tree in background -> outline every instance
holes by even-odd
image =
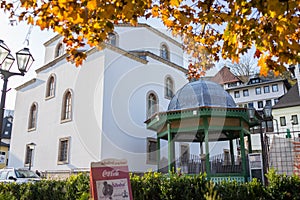
[[[238,63],[235,63],[228,60],[225,61],[223,65],[225,65],[229,67],[231,72],[236,76],[238,76],[242,82],[243,81],[244,83],[248,82],[250,76],[255,74],[258,73],[259,69],[257,65],[257,59],[253,58],[253,55],[245,55],[240,58]]]
[[[33,0],[9,1],[1,0],[0,9],[10,12],[11,16],[38,26],[42,29],[52,29],[63,36],[69,55],[68,59],[74,61],[77,66],[81,65],[86,56],[84,52],[76,51],[79,47],[83,46],[85,41],[90,45],[101,47],[101,43],[107,39],[109,33],[114,30],[114,25],[120,23],[129,23],[136,26],[139,17],[152,17],[161,19],[165,26],[175,35],[182,37],[184,50],[193,57],[194,62],[190,64],[189,78],[197,78],[210,67],[213,62],[228,58],[235,63],[239,63],[239,57],[245,54],[254,46],[256,50],[255,55],[258,59],[261,74],[266,76],[271,69],[277,74],[287,71],[283,64],[294,64],[300,62],[300,57],[298,53],[300,49],[299,41],[300,37],[300,0],[191,0],[187,1],[179,0],[57,0]]]

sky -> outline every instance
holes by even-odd
[[[14,26],[10,26],[10,21],[7,15],[5,15],[1,10],[0,15],[0,39],[4,41],[4,43],[8,46],[11,51],[11,53],[16,59],[16,52],[26,47],[28,47],[35,60],[33,64],[29,70],[24,77],[20,76],[13,76],[9,78],[8,83],[8,91],[6,95],[6,99],[5,108],[8,109],[14,109],[16,92],[14,88],[32,79],[36,76],[35,70],[43,65],[44,61],[44,53],[45,53],[43,44],[48,40],[55,35],[52,31],[41,31],[39,27],[32,27],[31,33],[29,37],[29,45],[27,46],[26,37],[30,26],[23,22],[21,23],[15,23]],[[12,67],[11,71],[18,72],[16,60]],[[0,82],[1,92],[3,83],[1,79]]]

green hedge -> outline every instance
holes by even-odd
[[[12,183],[0,183],[0,199],[3,200],[89,200],[89,176],[82,174],[80,174],[76,176],[71,176],[69,179],[60,181],[50,180],[43,180],[39,182],[33,183],[26,183],[22,184]]]
[[[273,169],[267,174],[268,180],[268,186],[264,186],[255,179],[251,182],[242,184],[235,182],[223,182],[219,184],[214,184],[206,180],[205,175],[190,176],[173,173],[170,175],[165,175],[155,172],[146,172],[143,176],[131,175],[131,183],[134,200],[190,200],[195,199],[200,200],[204,199],[209,200],[242,200],[246,199],[265,200],[279,200],[287,199],[300,200],[300,178],[295,176],[290,177],[283,175],[277,175]],[[20,184],[12,183],[8,184],[0,183],[0,200],[46,200],[86,200],[90,199],[89,182],[89,176],[85,174],[80,174],[72,177],[66,180],[61,181],[45,180],[35,183]]]

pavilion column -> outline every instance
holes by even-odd
[[[161,167],[160,164],[160,142],[161,138],[159,136],[157,139],[157,153],[156,151],[157,155],[157,171],[159,172],[161,168],[159,167]],[[164,167],[163,165],[162,167]]]
[[[242,167],[242,175],[244,176],[245,180],[246,182],[247,180],[246,165],[247,160],[246,159],[245,147],[244,136],[244,132],[245,131],[241,130],[240,135],[240,145],[241,151]]]
[[[230,139],[229,141],[230,145],[229,143],[230,147],[230,151],[231,161],[231,165],[235,165],[234,153],[233,140],[234,139]]]
[[[171,125],[168,121],[167,127],[168,135],[168,170],[170,173],[174,169],[175,165],[175,146],[172,133],[171,132]]]
[[[210,178],[211,174],[210,169],[209,148],[209,138],[208,123],[208,119],[206,118],[203,119],[204,126],[204,130],[205,138],[204,136],[205,146],[205,155],[206,153],[205,162],[205,169],[207,174],[207,178]]]

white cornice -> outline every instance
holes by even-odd
[[[14,89],[17,91],[18,91],[36,82],[36,78],[34,78],[30,80],[19,86]]]

